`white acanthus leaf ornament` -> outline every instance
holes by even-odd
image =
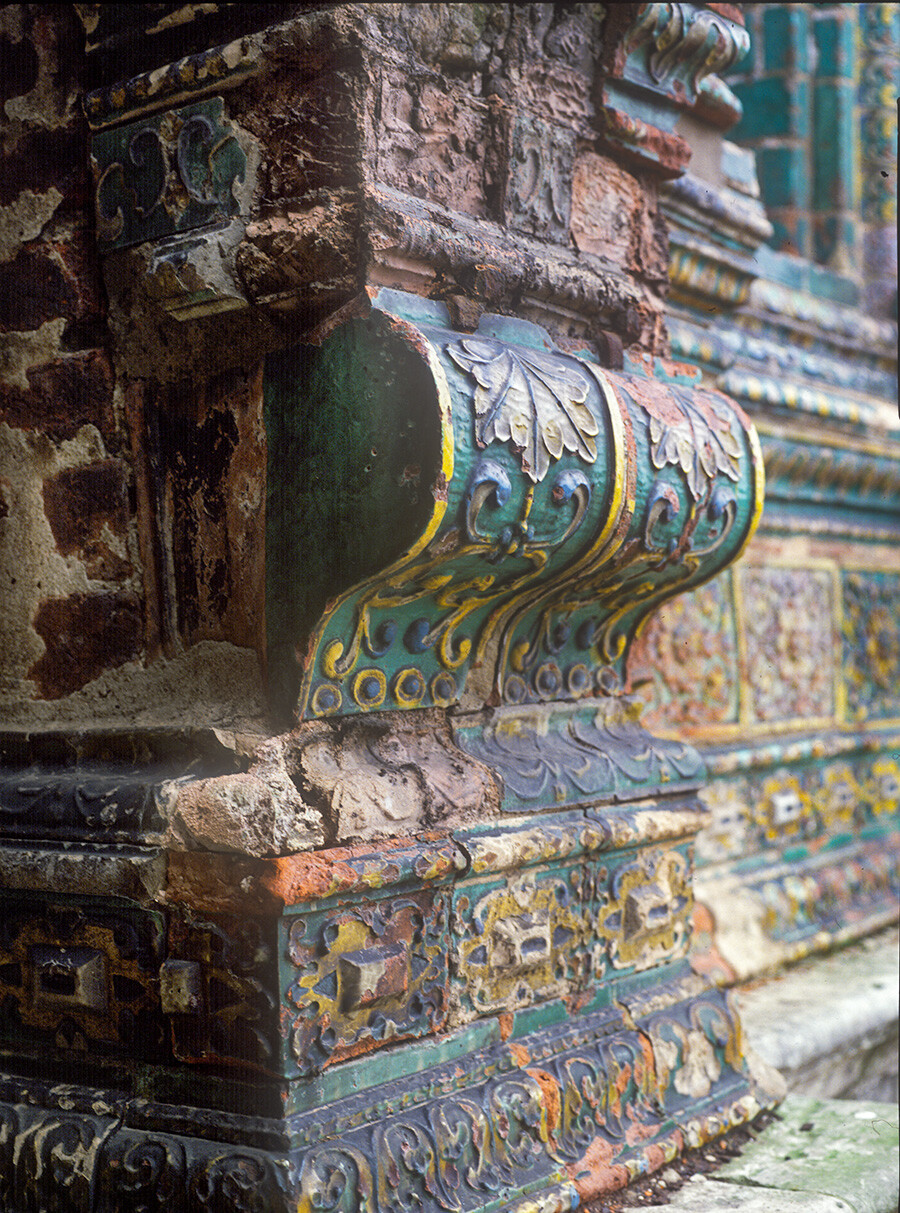
[[[660,469],[669,464],[679,466],[686,477],[689,489],[695,500],[700,500],[710,482],[721,472],[733,481],[738,481],[742,448],[739,438],[732,428],[731,416],[710,392],[703,396],[704,412],[687,393],[672,389],[682,408],[682,418],[676,425],[652,414],[650,420],[651,457],[655,467]]]
[[[561,364],[558,356],[552,360],[538,351],[504,346],[478,338],[462,340],[458,345],[448,347],[447,352],[456,364],[473,376],[477,385],[474,396],[477,441],[482,448],[494,441],[510,441],[521,453],[523,471],[535,484],[543,480],[552,462],[568,449],[590,464],[596,461],[599,424],[588,404],[589,381],[574,368]]]

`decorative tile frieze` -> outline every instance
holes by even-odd
[[[746,980],[773,968],[860,938],[896,921],[900,882],[900,865],[897,858],[900,835],[895,827],[874,832],[850,845],[822,850],[800,847],[792,850],[790,861],[768,861],[762,856],[744,858],[740,864],[698,870],[695,885],[696,901],[710,913],[715,923],[715,952],[702,951],[692,961],[702,972],[710,972],[710,960],[722,976],[721,961],[731,969],[730,979]],[[708,949],[711,940],[699,938],[702,949]]]
[[[595,941],[593,948],[595,981],[617,974],[643,971],[682,957],[687,952],[693,903],[691,887],[692,864],[688,846],[664,850],[648,849],[623,858],[612,856],[604,862],[595,861],[588,873],[594,899],[590,912]]]
[[[215,1063],[261,1072],[276,1073],[279,1063],[277,1029],[278,1001],[273,979],[275,959],[271,929],[250,916],[223,915],[217,920],[199,920],[177,913],[169,915],[167,956],[159,972],[161,1004],[168,1023],[174,1056],[180,1061],[195,1064]]]
[[[117,772],[109,767],[87,766],[67,771],[33,765],[28,768],[7,768],[0,776],[0,834],[9,837],[51,837],[71,841],[88,838],[107,843],[146,842],[159,837],[165,825],[156,796],[163,777],[159,772],[130,770]]]
[[[896,190],[893,180],[896,164],[897,117],[892,101],[900,85],[900,22],[892,5],[866,3],[857,7],[862,49],[858,98],[861,113],[863,137],[860,142],[863,218],[871,224],[892,225],[897,221]]]
[[[535,811],[545,807],[612,799],[625,794],[626,790],[651,792],[662,787],[674,789],[694,786],[703,773],[702,761],[697,751],[687,744],[655,738],[638,723],[639,709],[635,703],[619,699],[605,705],[602,701],[591,706],[559,705],[554,711],[537,714],[510,708],[485,719],[460,717],[453,730],[461,749],[493,767],[503,782],[502,808],[508,812]]]
[[[96,1167],[97,1196],[96,1213],[117,1213],[129,1209],[176,1213],[188,1213],[193,1209],[219,1213],[286,1213],[290,1202],[290,1166],[262,1150],[153,1131],[122,1127],[100,1138]]]
[[[454,1061],[291,1119],[288,1145],[271,1143],[277,1122],[242,1116],[219,1116],[214,1123],[196,1111],[149,1104],[112,1091],[4,1081],[0,1116],[0,1192],[9,1208],[67,1209],[79,1213],[111,1213],[126,1209],[214,1210],[218,1213],[283,1213],[327,1208],[336,1213],[397,1213],[414,1206],[426,1213],[455,1209],[467,1213],[568,1186],[571,1207],[601,1190],[611,1166],[623,1183],[678,1152],[677,1138],[686,1134],[695,1147],[752,1116],[773,1098],[748,1079],[739,1051],[739,1030],[721,992],[701,992],[676,983],[657,997],[655,1006],[625,996],[631,1019],[616,1009],[582,1017],[505,1044],[498,1041],[471,1053],[464,1068]],[[591,1149],[603,1153],[600,1169],[591,1164]]]
[[[348,907],[284,918],[280,924],[281,978],[283,993],[282,1031],[285,1036],[285,1073],[307,1075],[344,1058],[402,1040],[432,1034],[443,1026],[447,1011],[447,899],[444,893],[411,892],[376,901],[363,901]]]
[[[142,112],[169,107],[181,100],[240,84],[262,68],[261,40],[258,35],[243,38],[181,58],[160,70],[151,71],[84,94],[83,106],[91,127],[96,130],[119,123]]]
[[[793,763],[774,757],[754,770],[744,770],[711,780],[700,792],[700,798],[710,811],[712,819],[697,837],[697,856],[704,864],[738,859],[742,856],[789,849],[796,844],[830,845],[849,836],[864,838],[869,828],[882,829],[900,816],[900,766],[892,748],[859,749],[858,744],[849,754],[830,759],[810,754]]]
[[[225,221],[241,212],[248,160],[236,127],[225,118],[222,98],[212,98],[95,135],[92,141],[92,163],[94,174],[98,243],[103,252]]]
[[[632,688],[648,699],[651,705],[641,719],[649,729],[678,723],[694,727],[732,723],[738,720],[738,659],[736,625],[731,588],[731,572],[726,573],[697,590],[663,605],[638,634],[629,663],[629,675]]]
[[[721,80],[703,90],[711,76],[738,61],[749,48],[749,38],[743,26],[712,9],[691,4],[656,3],[644,5],[636,12],[610,10],[606,28],[617,22],[619,50],[613,62],[607,64],[600,92],[603,140],[619,153],[638,162],[642,169],[666,178],[679,177],[690,159],[691,149],[674,128],[681,111],[692,108],[728,125],[741,105]]]
[[[694,101],[702,80],[711,74],[723,72],[743,58],[750,46],[749,35],[742,25],[707,7],[681,3],[651,3],[643,6],[634,24],[626,36],[625,45],[629,53],[624,76],[639,82],[649,82],[683,101]]]
[[[589,976],[584,915],[585,890],[582,864],[529,868],[499,881],[471,880],[456,886],[453,897],[453,954],[454,986],[464,1016],[520,1010],[536,1002],[565,996],[581,988]]]
[[[17,1040],[77,1054],[93,1048],[103,1053],[159,1059],[166,1052],[158,992],[158,970],[164,951],[164,927],[160,914],[131,911],[93,901],[61,897],[33,898],[22,894],[4,897],[0,911],[0,1029],[8,1045]]]
[[[690,888],[691,858],[687,842],[630,847],[612,839],[608,821],[571,814],[547,819],[547,827],[530,823],[460,836],[461,845],[477,860],[479,854],[492,857],[489,872],[457,883],[453,895],[452,932],[453,1018],[461,1022],[475,1015],[519,1010],[553,998],[573,998],[591,982],[637,973],[684,956],[689,938],[692,902]],[[689,811],[681,820],[681,837],[697,828]],[[668,818],[669,836],[678,840],[678,811]],[[562,854],[569,862],[540,862]],[[508,866],[508,874],[497,879],[497,866]],[[538,832],[549,846],[536,846]]]

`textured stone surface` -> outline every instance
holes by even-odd
[[[719,1180],[802,1193],[814,1198],[825,1195],[845,1202],[856,1213],[890,1213],[897,1208],[897,1195],[900,1182],[900,1155],[898,1151],[898,1111],[896,1105],[865,1101],[822,1100],[795,1096],[783,1103],[779,1115],[766,1132],[745,1148],[742,1155],[717,1172]]]
[[[748,1039],[758,1052],[784,1075],[791,1093],[827,1098],[897,1100],[898,983],[900,976],[897,930],[893,929],[835,954],[803,962],[775,978],[736,992],[737,1003]]]
[[[721,1182],[707,1177],[696,1176],[690,1182],[673,1194],[671,1200],[664,1205],[649,1205],[641,1206],[649,1213],[666,1213],[680,1211],[687,1213],[714,1213],[732,1210],[736,1213],[856,1213],[850,1204],[840,1199],[827,1195],[789,1192],[773,1187],[743,1186]]]
[[[771,745],[768,765],[713,751],[722,797],[706,862],[739,860],[750,844],[766,849],[748,919],[726,924],[750,968],[791,958],[893,910],[887,827],[897,808],[896,770],[887,758],[897,660],[888,512],[896,458],[860,431],[832,446],[769,432],[778,508],[795,510],[792,538],[755,549],[755,581],[739,573],[648,633],[643,659],[677,737],[656,741],[617,696],[636,606],[676,594],[733,554],[750,531],[762,473],[697,378],[761,407],[822,412],[832,430],[876,415],[864,398],[890,379],[890,343],[855,313],[822,310],[811,275],[753,292],[749,323],[696,352],[702,371],[663,361],[667,250],[656,183],[681,171],[702,114],[722,124],[737,103],[711,70],[725,70],[746,42],[734,5],[363,5],[7,6],[0,13],[0,407],[1,710],[66,731],[79,757],[57,771],[47,737],[26,744],[0,786],[2,946],[0,1005],[4,1055],[29,1053],[29,1078],[0,1083],[0,1206],[14,1208],[188,1207],[477,1209],[500,1205],[556,1212],[626,1183],[748,1118],[781,1092],[750,1059],[724,997],[686,969],[700,757],[683,736]],[[347,416],[331,414],[341,358],[312,387],[289,358],[279,417],[304,420],[295,446],[276,451],[261,404],[264,359],[299,342],[320,349],[342,322],[367,323],[378,287],[412,290],[456,354],[424,395],[413,377],[379,396],[373,358],[353,379]],[[676,309],[698,306],[716,315],[748,294],[748,254],[767,226],[753,208],[685,179],[666,196],[684,222],[671,267]],[[344,564],[283,645],[299,671],[323,658],[322,720],[274,740],[265,708],[281,663],[264,633],[278,608],[265,563],[293,601]],[[415,457],[380,463],[398,399],[417,433],[433,395],[442,428],[440,476]],[[213,762],[203,745],[158,773],[149,724],[214,722],[230,760]],[[344,599],[409,551],[404,529],[420,503],[447,513],[423,539],[414,577],[382,580],[378,602]],[[818,1108],[773,1138],[789,1153],[861,1155],[843,1121],[823,1145]],[[855,1204],[837,1183],[782,1198],[822,1212]],[[715,1180],[727,1207],[766,1209],[764,1185]],[[803,753],[778,749],[774,734],[828,719]],[[883,546],[845,547],[826,527],[881,528]],[[96,215],[89,214],[85,113],[99,152]],[[845,726],[874,721],[863,755],[833,749]],[[131,754],[80,732],[85,722],[127,729]],[[488,634],[474,612],[493,587],[509,593]],[[326,719],[346,673],[358,720]],[[558,559],[550,542],[586,517],[593,530]],[[79,15],[96,53],[84,106]],[[447,719],[471,649],[467,714]],[[367,392],[377,400],[371,432],[350,430]],[[317,463],[307,442],[318,422],[335,438]],[[346,507],[338,539],[322,506],[329,493]],[[33,1076],[51,1053],[64,1089]],[[266,553],[284,495],[284,546]],[[777,51],[782,6],[761,25]],[[414,709],[401,725],[382,714],[390,703]],[[290,1112],[293,1155],[277,1153]],[[332,635],[315,622],[347,607]],[[104,253],[104,302],[92,232]],[[279,470],[311,471],[301,489]],[[607,493],[600,452],[614,452]],[[775,105],[772,123],[804,117]]]

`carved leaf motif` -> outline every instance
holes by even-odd
[[[720,472],[734,481],[738,481],[741,450],[739,439],[732,430],[729,414],[719,411],[713,397],[705,396],[705,403],[709,405],[709,412],[701,411],[686,393],[678,393],[682,414],[681,420],[673,424],[654,414],[650,418],[651,456],[655,467],[662,468],[667,465],[678,465],[686,476],[689,489],[695,500],[699,500],[709,482]]]
[[[496,441],[510,441],[521,453],[523,470],[535,484],[544,478],[552,460],[558,459],[566,449],[592,464],[597,458],[596,436],[600,425],[586,402],[589,390],[588,380],[574,369],[560,364],[559,358],[551,360],[537,351],[516,349],[479,339],[467,339],[446,350],[455,363],[473,376],[477,384],[474,397],[477,442],[484,447]]]

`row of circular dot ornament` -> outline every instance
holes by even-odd
[[[551,699],[564,691],[575,698],[589,694],[595,689],[603,695],[616,694],[620,688],[618,676],[612,668],[603,666],[594,673],[587,665],[579,663],[570,666],[565,673],[554,662],[547,662],[538,667],[532,678],[533,693],[524,678],[517,674],[510,674],[504,682],[504,698],[507,703],[522,703],[534,693],[543,699]]]
[[[452,675],[442,672],[434,676],[429,685],[420,671],[412,667],[399,670],[391,681],[392,702],[401,707],[417,707],[426,700],[426,692],[430,691],[429,703],[438,706],[449,706],[455,702],[458,696],[456,681]],[[351,694],[357,707],[373,710],[383,706],[388,695],[387,677],[383,671],[376,668],[367,668],[358,672],[351,682]],[[344,700],[340,687],[332,683],[324,683],[317,687],[312,698],[312,710],[317,715],[330,715],[339,711]]]

